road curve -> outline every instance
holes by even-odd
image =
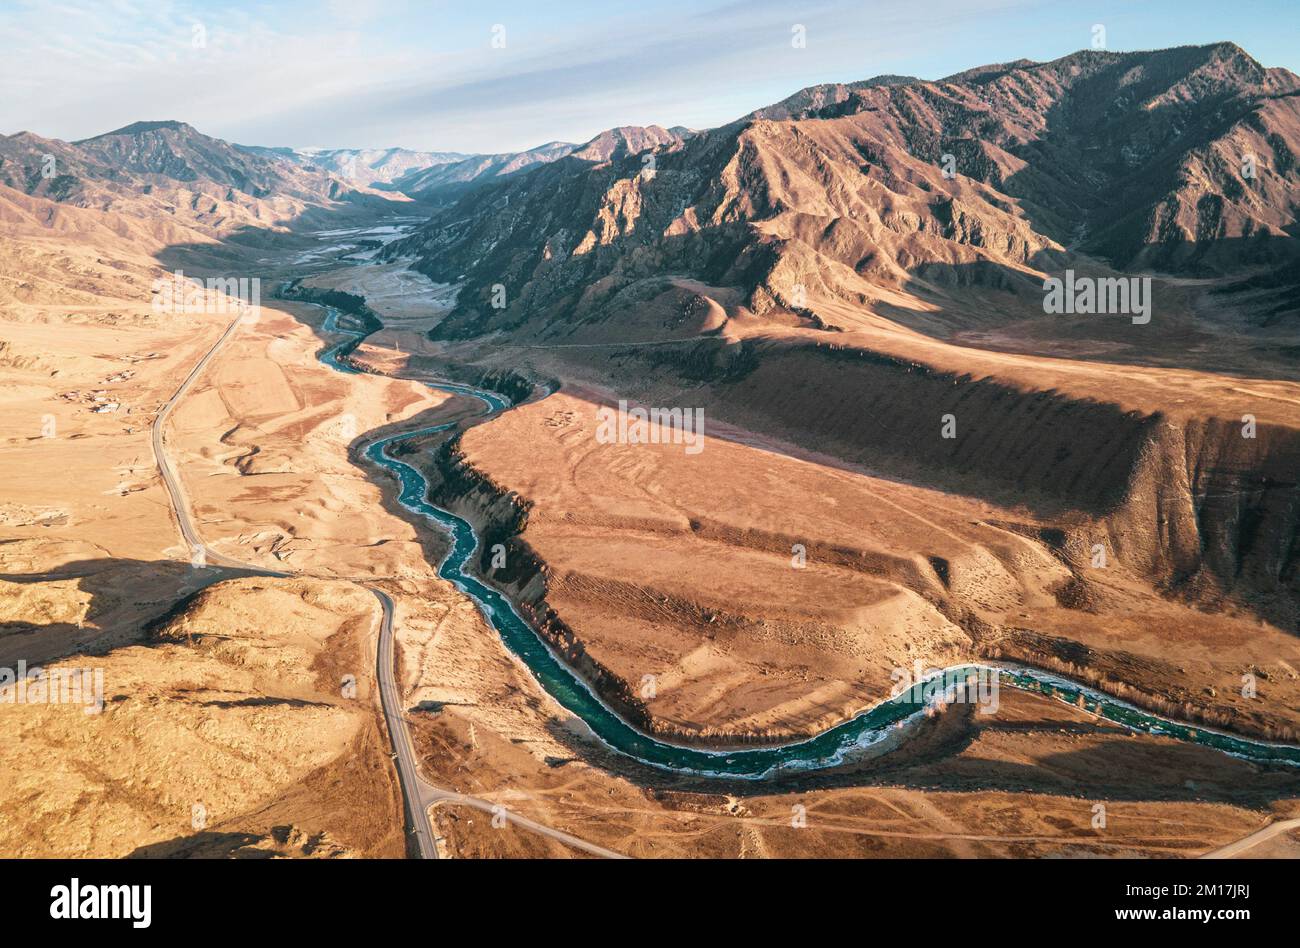
[[[379,601],[381,613],[377,652],[377,671],[382,709],[388,729],[405,803],[422,858],[438,858],[428,811],[427,795],[436,791],[420,779],[412,745],[402,712],[400,697],[393,676],[393,602],[388,595],[377,588],[365,586]],[[242,319],[242,315],[233,320],[204,356],[196,364],[172,396],[160,409],[151,426],[151,442],[157,466],[174,510],[179,530],[191,554],[202,550],[204,566],[220,566],[266,576],[285,578],[292,576],[291,572],[267,569],[246,564],[211,550],[203,541],[193,523],[180,479],[169,463],[165,450],[165,425],[172,410],[223,347],[234,335]]]
[[[221,565],[233,568],[250,569],[247,565],[211,551],[203,542],[194,527],[189,515],[189,507],[180,480],[167,461],[164,449],[164,433],[166,421],[179,400],[185,395],[215,356],[234,334],[243,318],[242,314],[233,320],[214,344],[192,369],[172,396],[160,409],[152,424],[151,433],[152,450],[165,487],[169,495],[181,535],[192,557],[196,551],[203,551],[204,565]]]
[[[1300,818],[1274,822],[1232,843],[1203,854],[1198,858],[1205,859],[1213,859],[1232,858],[1268,839],[1280,834],[1300,827]]]
[[[438,859],[434,832],[429,818],[427,797],[436,790],[420,777],[418,764],[402,708],[401,696],[394,677],[393,630],[394,603],[388,594],[376,588],[367,587],[378,599],[382,608],[381,624],[377,652],[377,674],[383,712],[390,738],[407,811],[421,858]]]

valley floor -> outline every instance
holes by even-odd
[[[317,306],[266,300],[258,321],[242,326],[171,415],[166,440],[204,543],[234,561],[298,574],[283,580],[190,563],[149,449],[149,428],[159,408],[229,322],[223,314],[157,320],[138,299],[76,308],[85,332],[61,333],[69,314],[37,305],[7,312],[0,329],[13,372],[3,392],[6,496],[0,515],[1,663],[102,666],[107,704],[98,716],[65,706],[10,705],[0,714],[2,853],[13,855],[404,855],[401,800],[373,681],[376,604],[356,583],[376,584],[394,597],[402,698],[426,779],[451,795],[431,809],[441,856],[844,856],[1202,855],[1300,813],[1296,775],[1157,736],[1137,735],[1061,703],[1004,689],[996,715],[958,706],[927,720],[903,750],[835,772],[728,787],[644,769],[610,753],[537,685],[471,603],[435,575],[447,541],[397,505],[393,482],[358,459],[358,447],[380,435],[475,415],[471,400],[435,394],[418,381],[478,358],[481,367],[564,383],[562,390],[465,431],[455,455],[493,490],[460,491],[435,461],[440,439],[428,439],[417,457],[458,510],[541,571],[512,564],[497,580],[519,601],[548,609],[582,644],[584,654],[640,698],[652,728],[675,739],[726,745],[816,733],[888,695],[892,671],[998,654],[1101,677],[1125,697],[1263,733],[1300,725],[1300,656],[1292,633],[1248,610],[1167,598],[1121,557],[1100,574],[1082,573],[1076,554],[1047,541],[1055,529],[1141,547],[1102,517],[1057,511],[1031,492],[1023,500],[911,478],[865,454],[813,455],[736,405],[765,406],[761,371],[734,393],[704,385],[683,391],[674,365],[627,354],[452,348],[426,339],[449,294],[394,266],[340,266],[324,259],[306,281],[363,295],[385,324],[355,355],[379,374],[340,375],[315,358],[330,339]],[[705,448],[598,443],[596,410],[621,397],[645,404],[703,404],[707,419]],[[809,361],[805,393],[775,392],[798,410],[840,411],[835,374],[801,349],[771,357]],[[497,497],[511,493],[528,506],[523,532],[511,538]],[[1300,842],[1294,829],[1261,842],[1251,855],[1290,854]],[[1072,381],[1103,368],[1068,364],[1051,386],[1065,392]],[[1295,385],[1271,381],[1247,386],[1289,400]],[[1243,671],[1259,676],[1255,698],[1240,695]],[[910,355],[940,359],[919,336]],[[100,389],[119,408],[95,413]],[[296,275],[291,258],[267,280]]]

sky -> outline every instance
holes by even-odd
[[[245,144],[309,147],[392,147],[464,152],[512,152],[554,140],[581,142],[616,125],[716,126],[815,83],[852,81],[890,72],[935,79],[978,65],[1024,58],[1047,60],[1093,45],[1096,25],[1104,26],[1105,48],[1122,51],[1233,40],[1263,64],[1300,70],[1300,0],[1175,0],[1063,2],[1059,0],[692,0],[532,0],[525,2],[410,0],[0,0],[0,133],[30,132],[74,141],[141,120],[182,119],[207,134]]]

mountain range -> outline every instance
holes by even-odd
[[[669,274],[745,288],[748,306],[779,321],[828,329],[852,328],[856,319],[832,312],[840,304],[930,330],[955,331],[989,321],[987,307],[964,291],[971,287],[1012,296],[1011,311],[1038,304],[1040,274],[1078,264],[1199,277],[1270,267],[1271,277],[1227,288],[1265,325],[1295,314],[1300,79],[1284,69],[1266,69],[1233,43],[1135,53],[1084,51],[1044,64],[1025,60],[973,68],[935,82],[894,75],[811,87],[723,126],[702,131],[654,126],[613,128],[580,145],[554,141],[523,152],[484,155],[387,149],[287,149],[237,145],[210,137],[179,121],[140,122],[78,142],[63,142],[24,132],[0,138],[0,182],[31,197],[175,222],[214,234],[284,225],[325,208],[411,198],[433,207],[426,227],[386,249],[436,280],[469,285],[439,333],[450,338],[529,323],[567,333],[639,282]],[[508,290],[505,309],[484,306],[491,286]]]
[[[390,256],[413,256],[430,277],[471,287],[440,332],[451,337],[563,318],[566,327],[603,316],[601,309],[638,281],[671,272],[716,285],[744,285],[751,308],[812,325],[853,325],[830,316],[822,303],[848,303],[872,313],[930,326],[934,299],[943,298],[949,329],[966,321],[952,287],[984,287],[1041,301],[1041,272],[1089,259],[1125,271],[1159,270],[1194,278],[1264,265],[1294,274],[1300,178],[1300,79],[1284,69],[1265,69],[1236,45],[1223,43],[1143,53],[1083,51],[1049,63],[1020,62],[976,68],[936,82],[889,76],[860,83],[813,87],[728,125],[656,145],[656,173],[646,175],[634,150],[595,162],[554,161],[530,176],[484,187],[437,215],[416,235],[387,249]],[[489,287],[504,283],[510,303],[504,310],[486,306]]]

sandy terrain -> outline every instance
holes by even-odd
[[[281,856],[402,855],[401,804],[373,689],[375,601],[352,584],[273,579],[233,580],[227,571],[191,568],[150,449],[150,426],[160,407],[233,318],[231,312],[159,313],[150,306],[150,284],[162,272],[151,255],[163,243],[142,224],[87,210],[60,208],[43,219],[63,223],[57,238],[11,219],[0,264],[0,424],[7,489],[0,510],[0,667],[95,668],[104,683],[105,709],[94,716],[63,704],[3,704],[0,721],[9,755],[0,784],[1,853],[22,856],[201,855]],[[293,396],[278,369],[262,384],[255,360],[244,371],[228,369],[229,397],[241,412],[261,404],[283,411]],[[208,431],[203,451],[218,452],[235,422]],[[337,470],[348,470],[345,440],[331,442]],[[303,326],[305,361],[317,345]],[[40,199],[14,200],[24,211]],[[356,678],[343,695],[343,675]]]
[[[159,322],[130,300],[95,310],[89,332],[59,335],[60,320],[91,317],[32,306],[5,311],[9,457],[24,464],[3,509],[4,656],[103,667],[109,701],[101,716],[59,706],[16,706],[0,715],[11,748],[48,747],[55,780],[14,762],[0,795],[4,813],[39,812],[39,833],[18,830],[0,849],[17,854],[312,856],[403,854],[399,797],[373,693],[374,600],[350,580],[375,581],[395,598],[401,680],[426,778],[489,807],[443,802],[432,811],[443,856],[590,856],[581,849],[509,822],[494,827],[493,804],[612,851],[638,856],[1196,855],[1248,835],[1269,819],[1295,816],[1294,781],[1211,752],[1125,733],[1054,702],[1004,692],[1002,711],[989,721],[957,711],[940,716],[903,755],[796,784],[721,787],[670,779],[611,756],[535,685],[472,606],[433,575],[444,541],[393,504],[393,482],[356,464],[356,447],[379,433],[464,416],[478,409],[409,380],[337,373],[319,364],[321,309],[277,301],[241,330],[172,414],[167,441],[205,542],[232,559],[305,574],[302,579],[231,578],[190,597],[216,574],[190,569],[148,451],[148,421],[228,320],[204,316]],[[1035,532],[1059,524],[1059,510],[912,483],[845,453],[819,455],[732,411],[723,394],[699,390],[710,412],[704,451],[688,455],[680,445],[600,445],[593,437],[596,408],[611,397],[661,394],[668,375],[650,367],[634,392],[610,387],[600,353],[503,353],[503,363],[567,382],[566,390],[469,431],[458,446],[469,466],[531,505],[521,546],[547,566],[546,601],[598,661],[634,687],[655,676],[647,708],[659,728],[698,741],[819,731],[886,693],[894,667],[945,663],[997,648],[1051,662],[1051,635],[1091,645],[1090,665],[1205,713],[1232,713],[1256,729],[1294,724],[1299,704],[1294,639],[1250,613],[1210,612],[1153,595],[1149,579],[1123,562],[1085,581],[1087,608],[1078,608],[1079,564]],[[422,336],[441,311],[424,283],[384,267],[329,271],[311,282],[363,294],[388,325],[357,353],[389,375],[432,368],[445,349]],[[121,407],[109,413],[59,394],[103,389]],[[1256,699],[1237,696],[1241,669],[1263,670]],[[1084,510],[1065,519],[1082,536],[1100,521]],[[491,515],[466,495],[463,511],[490,524]],[[54,413],[57,437],[39,438],[45,413]],[[190,825],[195,802],[206,808],[203,830]],[[502,580],[527,599],[526,575]],[[112,761],[85,763],[107,741]],[[1098,802],[1106,805],[1107,827],[1093,826]],[[793,567],[793,545],[803,545],[807,563]],[[354,698],[339,687],[354,674]]]
[[[547,565],[546,599],[598,662],[635,686],[654,675],[656,695],[645,703],[660,729],[683,736],[812,734],[886,695],[895,668],[936,667],[981,655],[1016,655],[1036,639],[1008,633],[1019,629],[1080,642],[1138,668],[1126,680],[1173,704],[1189,700],[1208,712],[1230,707],[1246,721],[1286,727],[1300,721],[1299,649],[1293,636],[1247,615],[1213,615],[1160,597],[1120,561],[1087,576],[1095,601],[1081,610],[1069,598],[1079,571],[1036,536],[1053,522],[1013,508],[805,461],[725,427],[694,456],[677,444],[601,444],[596,437],[598,404],[562,392],[466,433],[460,445],[467,463],[531,505],[522,539]],[[1253,703],[1240,696],[1240,677],[1254,667],[1268,676]],[[1168,659],[1176,640],[1177,668]]]
[[[385,512],[379,484],[349,457],[349,451],[381,429],[446,403],[448,398],[413,382],[334,372],[317,361],[316,353],[339,337],[326,339],[316,333],[324,310],[303,304],[281,303],[263,309],[262,318],[235,337],[212,371],[200,381],[173,414],[171,442],[203,536],[214,549],[243,562],[310,573],[363,577],[426,575],[430,572],[411,526]]]
[[[401,809],[382,736],[377,730],[370,653],[376,610],[372,598],[348,584],[247,579],[227,581],[206,589],[180,613],[150,629],[137,644],[119,646],[108,654],[71,658],[52,667],[93,665],[103,671],[105,706],[97,715],[66,705],[12,704],[0,716],[6,750],[5,831],[0,851],[16,856],[251,855],[269,852],[305,855],[398,855],[404,848],[395,816]],[[290,836],[301,839],[296,852],[281,849]]]

